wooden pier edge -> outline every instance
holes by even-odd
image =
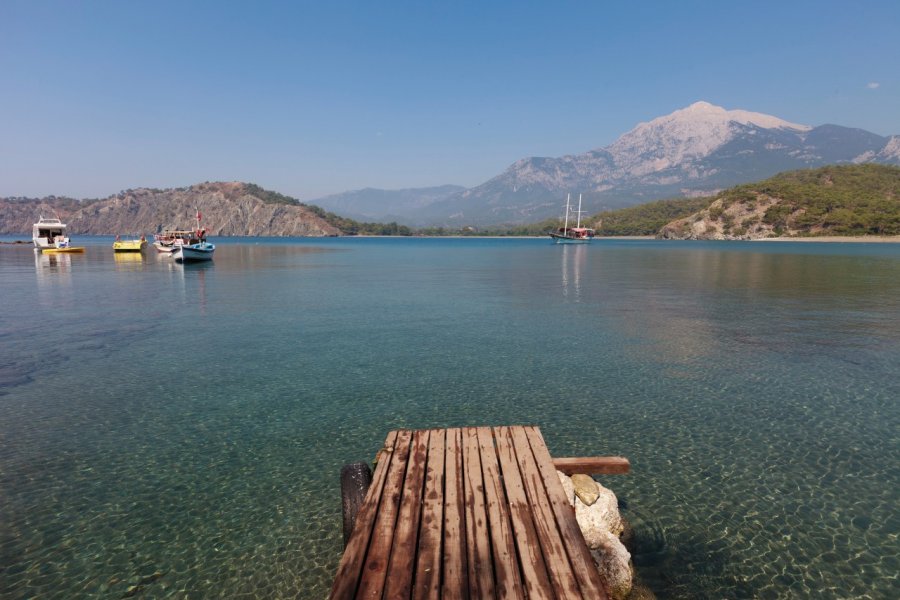
[[[626,474],[630,472],[630,463],[627,458],[616,456],[606,456],[602,457],[569,457],[553,458],[552,461],[555,468],[567,475],[578,474],[598,475],[605,474]]]
[[[419,430],[397,430],[389,432],[380,451],[372,481],[337,570],[330,597],[336,600],[355,598],[490,598],[607,599],[606,590],[556,473],[623,474],[631,470],[628,459],[616,456],[552,458],[537,426],[488,426]]]

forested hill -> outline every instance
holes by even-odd
[[[48,216],[58,215],[68,226],[72,235],[151,234],[167,228],[189,228],[196,225],[195,216],[198,209],[202,215],[202,224],[214,235],[239,236],[328,236],[362,233],[405,233],[395,224],[384,225],[358,223],[253,184],[237,182],[208,182],[188,187],[162,190],[144,188],[127,190],[104,199],[79,200],[53,196],[39,199],[21,198],[0,198],[0,234],[30,234],[33,225],[41,214]]]
[[[661,229],[659,236],[670,239],[754,239],[779,236],[811,236],[900,235],[900,167],[870,164],[841,166],[829,166],[816,169],[786,172],[756,183],[737,186],[718,194],[707,207],[689,216],[673,221]]]

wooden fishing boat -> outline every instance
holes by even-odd
[[[176,262],[182,263],[208,261],[212,260],[215,249],[215,245],[206,240],[206,229],[201,226],[201,214],[198,208],[196,215],[197,223],[197,229],[193,232],[197,233],[198,241],[190,244],[181,243],[176,245],[172,255]]]
[[[203,241],[198,243],[189,245],[180,245],[171,253],[176,262],[182,263],[193,262],[208,261],[212,260],[215,249],[215,245],[207,241]]]

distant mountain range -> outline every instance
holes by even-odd
[[[661,198],[711,195],[734,185],[763,179],[784,171],[844,163],[878,163],[900,165],[900,136],[883,137],[863,130],[833,125],[810,126],[791,123],[770,115],[740,110],[728,110],[702,101],[639,125],[608,146],[584,153],[556,158],[530,157],[514,162],[505,172],[474,188],[462,190],[448,186],[418,190],[362,190],[320,198],[309,202],[335,212],[345,210],[377,220],[388,219],[411,225],[477,226],[526,223],[560,215],[566,193],[582,193],[587,213],[629,206]]]
[[[883,137],[863,130],[831,125],[813,127],[792,123],[772,116],[740,110],[727,110],[702,101],[639,125],[608,146],[585,153],[554,158],[529,157],[515,162],[503,173],[472,189],[449,185],[427,188],[395,190],[364,189],[325,197],[305,203],[246,182],[208,183],[170,190],[146,189],[127,190],[101,200],[78,200],[54,196],[42,199],[0,198],[0,234],[27,234],[41,211],[56,212],[69,223],[72,233],[105,234],[158,231],[162,228],[191,226],[195,207],[208,216],[204,223],[216,235],[305,236],[339,235],[346,232],[379,233],[350,222],[346,219],[417,226],[442,226],[452,230],[472,225],[477,228],[527,224],[561,216],[566,193],[583,194],[585,215],[665,198],[709,196],[736,185],[761,180],[781,172],[839,164],[877,163],[900,166],[900,136]],[[319,206],[340,216],[328,215]]]
[[[407,222],[408,216],[430,205],[465,191],[466,187],[454,185],[444,185],[439,187],[414,188],[395,190],[387,190],[368,188],[336,194],[317,199],[309,202],[341,216],[365,222]]]

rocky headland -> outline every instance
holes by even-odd
[[[54,197],[38,199],[18,198],[0,198],[0,234],[28,234],[40,215],[49,216],[56,214],[67,224],[73,235],[152,234],[167,229],[194,228],[197,210],[201,212],[203,225],[215,236],[334,236],[343,233],[323,218],[321,209],[304,205],[295,200],[252,184],[237,182],[208,182],[184,188],[162,190],[144,188],[127,190],[104,199],[88,200]]]

